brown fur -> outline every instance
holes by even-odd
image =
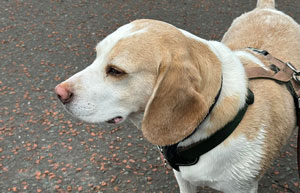
[[[159,33],[160,37],[160,41],[152,42],[153,44],[157,44],[166,49],[162,49],[162,60],[159,65],[158,74],[153,93],[147,105],[142,125],[142,130],[145,137],[151,142],[158,145],[168,145],[176,143],[183,139],[192,133],[199,123],[203,120],[219,89],[221,78],[221,67],[220,62],[212,51],[205,45],[187,38],[175,28],[169,28],[164,40],[164,34]],[[173,40],[170,36],[176,37]],[[199,55],[200,51],[203,54]]]

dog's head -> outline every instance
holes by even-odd
[[[55,87],[55,91],[67,110],[74,116],[84,121],[91,122],[102,122],[119,123],[137,112],[144,112],[144,117],[142,123],[142,130],[144,135],[150,142],[160,145],[169,145],[177,142],[190,135],[198,124],[203,120],[219,89],[221,78],[221,66],[220,62],[215,54],[204,41],[196,40],[192,35],[169,24],[163,22],[150,20],[138,20],[121,27],[101,41],[96,47],[97,55],[95,61],[85,69]]]

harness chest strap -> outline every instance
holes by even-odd
[[[287,87],[292,96],[293,96],[295,105],[297,121],[298,130],[297,149],[298,172],[300,178],[300,81],[298,78],[300,75],[300,71],[298,70],[289,62],[285,63],[278,59],[274,57],[265,50],[260,50],[253,48],[248,48],[252,53],[259,54],[266,61],[270,64],[269,67],[271,70],[266,69],[262,67],[250,67],[246,68],[246,73],[249,80],[254,79],[270,79],[280,83],[284,83]]]

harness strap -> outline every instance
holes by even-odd
[[[218,131],[208,138],[200,141],[190,146],[186,147],[178,147],[178,143],[172,145],[166,146],[158,147],[162,155],[161,157],[163,158],[165,166],[170,165],[174,170],[180,171],[178,166],[190,166],[196,164],[202,155],[208,152],[216,147],[229,137],[239,124],[242,120],[248,108],[248,106],[254,103],[254,95],[252,91],[248,88],[248,94],[246,102],[242,108],[238,112],[236,116],[222,128],[218,130]]]
[[[253,48],[248,48],[251,52],[257,55],[258,54],[271,65],[268,67],[271,69],[275,67],[274,71],[266,69],[262,67],[250,67],[246,68],[246,73],[249,79],[249,80],[254,79],[270,79],[280,83],[285,83],[289,91],[294,99],[296,113],[298,130],[297,149],[298,174],[300,179],[300,81],[298,78],[300,75],[300,71],[298,70],[289,62],[285,63],[278,59],[274,57],[265,50],[260,50]]]

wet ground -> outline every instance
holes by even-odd
[[[119,126],[99,125],[82,123],[66,114],[53,93],[53,89],[56,84],[82,69],[92,62],[95,56],[94,48],[96,43],[120,26],[138,18],[151,18],[165,21],[187,30],[203,38],[219,40],[230,25],[233,19],[243,13],[255,7],[256,1],[225,0],[171,1],[138,0],[134,1],[122,0],[104,0],[100,1],[92,0],[0,0],[0,8],[0,149],[0,192],[144,192],[151,193],[168,192],[179,193],[178,187],[171,171],[166,169],[162,166],[156,148],[143,139],[141,132],[130,123],[126,123]],[[263,193],[280,192],[300,192],[296,163],[296,135],[293,135],[289,143],[283,150],[279,158],[275,160],[272,166],[259,184],[259,192]],[[300,22],[300,2],[296,0],[278,1],[278,7]],[[204,187],[200,192],[218,192]]]

